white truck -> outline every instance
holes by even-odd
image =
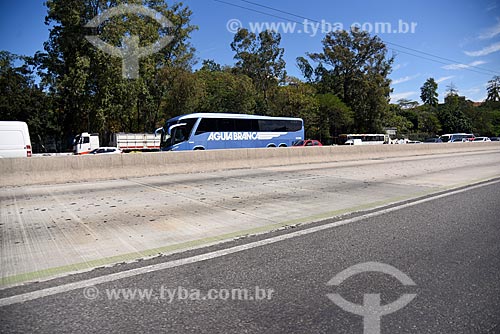
[[[27,124],[25,122],[13,121],[0,121],[0,158],[32,157],[32,150],[29,132]]]
[[[110,142],[110,146],[119,148],[122,152],[142,151],[160,151],[160,137],[149,133],[114,133],[111,138]],[[93,133],[93,134],[84,132],[76,136],[73,143],[73,154],[80,155],[87,154],[100,147],[99,134]]]

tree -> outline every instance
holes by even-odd
[[[385,118],[385,127],[395,127],[398,135],[402,135],[406,134],[407,135],[414,126],[413,122],[406,118],[402,113],[403,109],[402,109],[401,105],[391,104],[388,113]]]
[[[322,127],[326,127],[327,131],[323,138],[330,139],[344,133],[349,133],[354,123],[354,114],[351,109],[336,96],[330,93],[325,94],[318,94],[316,97],[319,103],[319,113]]]
[[[402,109],[413,109],[417,107],[418,106],[418,102],[417,101],[413,101],[408,99],[400,99],[396,102],[398,102],[398,104],[401,108]]]
[[[304,124],[306,136],[310,138],[320,139],[322,129],[323,121],[319,115],[318,102],[314,97],[315,89],[310,85],[302,83],[297,83],[279,87],[273,91],[273,94],[270,99],[270,105],[272,112],[271,116],[278,116],[299,117],[304,120]]]
[[[323,41],[323,52],[319,53],[307,54],[311,59],[319,64],[313,72],[319,93],[331,93],[339,97],[354,113],[354,130],[365,132],[377,132],[381,130],[383,117],[387,112],[389,103],[390,85],[389,75],[393,61],[393,57],[387,58],[387,48],[379,37],[371,37],[367,32],[357,29],[353,29],[349,32],[345,31],[337,31],[327,34]],[[312,77],[311,66],[302,58],[298,58],[299,66],[304,72],[305,76]]]
[[[434,112],[424,111],[422,111],[418,113],[418,129],[420,132],[429,134],[430,136],[434,136],[441,132],[442,129],[441,124],[438,118]]]
[[[58,135],[57,121],[56,116],[51,107],[51,97],[44,92],[35,82],[35,73],[32,65],[33,61],[31,57],[18,56],[5,51],[0,51],[0,120],[15,121],[22,121],[27,122],[30,131],[32,144],[34,152],[44,151],[43,147],[46,142],[47,137],[53,138]]]
[[[203,67],[195,73],[195,78],[202,90],[201,96],[198,104],[196,108],[197,112],[224,112],[253,114],[255,111],[256,103],[255,99],[256,91],[250,78],[244,74],[232,73],[231,69],[227,69],[223,70],[220,66],[213,66],[213,63],[207,64],[204,63]]]
[[[214,61],[215,60],[208,59],[206,60],[204,60],[203,59],[201,71],[217,72],[222,71],[222,66]]]
[[[472,132],[472,126],[469,120],[465,115],[464,112],[467,108],[472,106],[463,98],[456,95],[449,95],[445,98],[445,102],[441,109],[438,113],[438,117],[441,123],[443,132],[447,133],[468,132]]]
[[[456,96],[460,95],[457,93],[459,93],[458,89],[454,83],[452,81],[446,88],[446,96],[454,95]]]
[[[172,23],[173,27],[163,28],[153,19],[132,14],[125,14],[109,18],[97,28],[85,28],[86,24],[93,18],[108,9],[127,2],[121,0],[115,1],[75,0],[48,0],[46,4],[48,9],[46,24],[50,26],[49,40],[45,44],[45,52],[40,52],[35,56],[45,89],[53,93],[57,110],[61,111],[60,123],[65,137],[71,137],[77,132],[90,131],[103,133],[121,131],[152,131],[166,114],[168,95],[175,83],[173,80],[178,71],[165,71],[165,69],[178,68],[189,71],[194,61],[194,50],[189,42],[189,35],[196,27],[189,24],[192,12],[182,4],[167,5],[164,0],[138,0],[133,3],[153,9],[165,17]],[[85,39],[86,35],[98,35],[103,41],[114,46],[120,46],[126,36],[141,36],[139,46],[154,44],[161,36],[170,35],[174,38],[166,47],[147,57],[140,59],[139,78],[132,80],[122,78],[122,58],[113,57],[96,48]]]
[[[494,76],[489,82],[488,80],[487,92],[488,94],[486,100],[488,102],[500,102],[500,76]]]
[[[262,95],[263,105],[259,108],[262,113],[269,113],[269,96],[271,90],[277,88],[279,83],[283,82],[286,77],[285,64],[283,57],[284,53],[284,49],[279,47],[281,41],[281,37],[279,33],[271,31],[264,31],[257,35],[248,31],[247,29],[240,29],[235,35],[231,47],[235,54],[234,58],[238,61],[235,66],[237,71],[251,78],[258,92]]]
[[[424,104],[429,106],[436,107],[438,103],[438,92],[437,94],[438,85],[432,77],[430,79],[429,77],[421,88],[421,93],[420,97]]]

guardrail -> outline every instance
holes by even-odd
[[[255,168],[310,163],[319,163],[341,161],[350,161],[422,155],[480,151],[500,151],[500,142],[487,142],[483,143],[455,143],[431,144],[336,146],[284,148],[250,149],[150,153],[111,155],[61,156],[32,158],[0,159],[0,186],[18,186],[40,184],[48,184],[89,181],[185,173],[205,172],[230,169]]]

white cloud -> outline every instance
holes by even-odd
[[[490,3],[486,9],[486,11],[490,11],[494,10],[498,7],[496,2],[491,2],[493,3]]]
[[[496,25],[492,27],[487,29],[484,31],[479,35],[479,39],[490,39],[494,37],[499,34],[500,34],[500,20],[497,19],[498,21]]]
[[[460,95],[466,96],[468,100],[469,99],[473,101],[483,101],[486,99],[487,95],[486,89],[485,89],[482,84],[481,86],[472,87],[468,89],[462,90],[460,90]]]
[[[391,70],[396,71],[407,66],[408,64],[409,63],[405,63],[403,64],[396,64],[393,68],[393,69]]]
[[[467,96],[468,95],[473,94],[477,94],[483,91],[481,88],[482,87],[474,87],[466,90],[462,90],[461,93]]]
[[[393,86],[394,85],[410,81],[420,76],[420,74],[415,74],[417,75],[403,77],[392,81]]]
[[[438,83],[438,84],[453,78],[456,76],[445,76],[447,77],[442,77],[434,81],[437,83]]]
[[[397,102],[398,100],[407,98],[412,97],[418,95],[418,92],[416,91],[407,91],[409,92],[405,92],[393,94],[391,96],[391,102]]]
[[[469,64],[452,64],[444,66],[441,68],[448,70],[455,70],[466,69],[472,67],[478,66],[487,63],[484,61],[475,61]]]
[[[475,57],[488,55],[489,54],[500,51],[500,41],[489,46],[477,51],[464,51],[464,52],[466,55]]]

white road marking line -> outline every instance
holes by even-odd
[[[129,270],[71,283],[13,296],[7,297],[0,299],[0,307],[16,304],[58,294],[114,281],[122,279],[185,265],[212,259],[262,246],[305,235],[375,217],[438,199],[462,193],[474,189],[495,184],[500,183],[500,179],[492,181],[433,196],[412,202],[399,205],[359,216],[301,230],[233,247],[190,257]]]

